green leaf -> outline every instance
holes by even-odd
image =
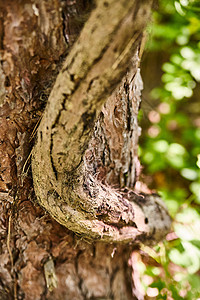
[[[163,153],[165,153],[168,149],[168,142],[165,140],[159,140],[157,141],[153,144],[154,149],[158,152]]]
[[[198,178],[198,174],[196,170],[189,168],[183,168],[180,172],[183,177],[189,180],[194,180]]]
[[[195,57],[195,53],[193,49],[190,47],[183,47],[180,52],[183,58],[187,59],[191,59]]]
[[[191,243],[195,246],[200,249],[200,240],[191,240],[190,243]],[[200,279],[199,278],[199,280],[200,280]]]
[[[199,169],[200,167],[200,154],[197,155],[197,160],[196,164],[198,167]]]
[[[163,282],[163,281],[159,279],[159,280],[154,282],[149,286],[153,288],[158,288],[159,292],[164,288],[165,288],[166,284],[165,286],[165,282]]]
[[[200,204],[200,183],[198,182],[194,182],[190,184],[190,190],[195,194],[197,202],[198,203]]]

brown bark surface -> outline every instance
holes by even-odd
[[[73,50],[73,44],[95,5],[92,1],[72,0],[41,0],[32,0],[15,1],[9,0],[5,2],[0,1],[0,299],[67,299],[132,299],[131,269],[128,265],[128,260],[134,244],[128,246],[114,243],[107,244],[100,242],[88,242],[86,235],[71,231],[50,217],[49,213],[40,207],[34,192],[31,171],[31,153],[33,145],[36,141],[36,134],[39,123],[43,115],[44,108],[57,76],[66,59]],[[94,121],[94,116],[100,111],[101,107],[94,104],[98,112],[93,113],[92,122],[87,118],[84,130],[85,148],[80,150],[82,156],[88,147],[84,158],[87,167],[98,181],[105,185],[112,185],[117,192],[119,188],[133,187],[136,181],[139,164],[137,158],[137,146],[139,131],[137,123],[137,116],[140,99],[141,82],[138,67],[138,52],[142,35],[138,35],[137,44],[133,45],[133,59],[120,70],[116,80],[110,75],[111,85],[102,85],[108,89],[104,95],[100,90],[99,95],[110,96],[101,113],[96,123],[94,132],[89,142],[90,128]],[[135,18],[140,8],[139,2],[133,8],[132,14]],[[59,170],[59,158],[56,153],[53,158],[56,166]],[[71,159],[71,166],[75,166],[78,161]],[[103,219],[109,226],[113,226],[107,218]],[[136,197],[128,193],[124,188],[123,193],[131,197]],[[104,1],[102,5],[106,8],[109,2]],[[59,135],[52,146],[60,140]],[[122,75],[125,75],[123,81],[119,84]],[[118,82],[119,86],[117,90],[113,91]],[[55,109],[61,113],[59,105]],[[80,65],[84,74],[84,65]],[[129,74],[125,74],[129,66]],[[79,79],[70,77],[72,81]],[[120,216],[116,216],[117,224]],[[103,207],[99,213],[102,216]],[[149,3],[146,8],[150,10]],[[64,119],[70,116],[64,115]],[[76,152],[70,154],[76,156]]]

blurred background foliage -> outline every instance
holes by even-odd
[[[139,155],[143,168],[141,181],[145,182],[151,189],[159,192],[166,204],[173,219],[172,231],[168,235],[165,241],[154,248],[144,247],[138,263],[141,279],[141,290],[146,299],[189,299],[193,300],[200,299],[200,98],[200,1],[186,0],[159,0],[158,6],[153,13],[152,23],[148,29],[148,38],[147,47],[141,67],[145,88],[143,96],[143,106],[139,117],[141,126],[144,128],[140,143]]]

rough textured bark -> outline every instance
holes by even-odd
[[[139,133],[137,122],[137,116],[140,99],[141,81],[139,73],[139,60],[138,56],[143,30],[150,14],[151,2],[109,1],[57,1],[24,0],[0,2],[0,125],[0,171],[0,299],[132,299],[131,276],[131,269],[128,265],[128,259],[136,241],[149,242],[160,239],[169,224],[169,218],[158,197],[151,195],[139,195],[132,190],[136,181],[139,164],[137,160],[137,145]],[[30,168],[31,149],[35,141],[33,171],[37,200],[34,192]],[[117,241],[130,243],[129,245],[112,243]],[[97,238],[111,243],[96,242]],[[85,22],[85,26],[78,39],[77,37]],[[74,230],[72,231],[61,225],[57,221]],[[46,208],[46,213],[37,203]],[[156,211],[156,223],[153,210]],[[42,118],[38,131],[37,126]],[[51,218],[50,213],[56,220]]]
[[[90,133],[94,125],[95,117],[100,110],[103,104],[118,82],[126,72],[132,58],[134,67],[130,68],[132,77],[126,78],[127,84],[127,101],[131,96],[132,91],[128,89],[129,85],[135,88],[136,84],[133,78],[138,82],[138,53],[143,31],[150,13],[149,8],[150,2],[144,2],[140,6],[137,2],[117,1],[97,2],[96,6],[81,32],[80,36],[67,57],[57,79],[49,98],[45,112],[38,130],[37,141],[33,154],[33,161],[32,165],[34,184],[39,203],[47,209],[55,219],[68,228],[87,237],[109,242],[122,241],[127,242],[140,240],[151,236],[151,241],[158,240],[167,232],[170,221],[165,209],[158,197],[133,194],[133,191],[121,192],[108,187],[95,177],[96,171],[91,170],[91,166],[83,156],[88,146]],[[137,102],[140,100],[133,97],[131,101]],[[137,109],[133,112],[137,115]],[[111,141],[115,139],[113,135]]]

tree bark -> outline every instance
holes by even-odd
[[[152,1],[95,1],[37,1],[25,0],[20,2],[9,1],[0,3],[0,46],[1,50],[0,81],[0,166],[1,170],[0,185],[0,229],[0,299],[133,299],[131,283],[131,269],[128,265],[128,259],[132,250],[142,243],[152,244],[162,239],[169,229],[170,219],[158,195],[137,193],[134,189],[140,167],[137,156],[137,148],[140,131],[137,121],[142,85],[139,70],[140,48],[144,29],[149,18],[152,5]],[[30,168],[32,154],[32,174]]]

